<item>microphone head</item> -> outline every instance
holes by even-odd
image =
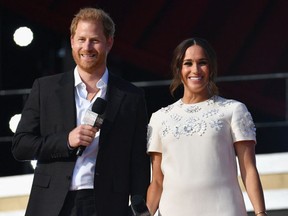
[[[99,97],[97,98],[96,99],[93,105],[92,106],[92,112],[94,112],[100,115],[102,115],[104,112],[106,108],[107,103],[108,102],[100,97]]]

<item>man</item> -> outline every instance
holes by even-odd
[[[38,160],[26,214],[32,216],[69,216],[73,215],[82,216],[127,216],[128,210],[129,196],[138,195],[145,197],[150,178],[149,158],[146,152],[146,137],[147,115],[144,94],[140,89],[108,72],[106,64],[107,55],[112,47],[115,28],[114,23],[107,13],[100,9],[83,8],[75,16],[70,26],[72,53],[77,66],[73,72],[54,75],[35,80],[32,90],[23,110],[21,119],[13,140],[12,149],[14,157],[18,160]],[[85,123],[84,118],[98,97],[105,99],[107,103],[101,128]],[[77,150],[86,147],[82,155],[77,155]]]

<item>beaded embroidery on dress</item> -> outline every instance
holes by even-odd
[[[193,114],[201,111],[202,107],[197,104],[185,104],[180,100],[173,104],[166,107],[160,109],[161,112],[167,113],[174,124],[169,124],[167,120],[162,120],[162,136],[166,136],[168,133],[172,133],[177,139],[182,135],[188,136],[192,136],[194,134],[203,135],[208,127],[215,129],[216,131],[220,131],[223,126],[223,122],[221,119],[225,114],[222,109],[220,110],[221,107],[227,107],[235,103],[239,103],[238,101],[225,99],[218,96],[214,96],[204,102],[209,106],[216,105],[217,108],[212,108],[202,113],[201,117],[193,117],[187,118],[184,122],[182,121],[183,117],[176,113],[171,112],[175,106],[182,108],[185,112]],[[241,121],[240,128],[243,135],[249,135],[247,134],[256,131],[251,114],[248,112],[244,114],[244,115]],[[151,129],[148,125],[148,141],[151,134]],[[220,118],[211,119],[212,116]]]
[[[235,142],[246,140],[252,140],[256,142],[256,130],[251,115],[244,104],[236,100],[226,99],[219,96],[215,96],[205,101],[193,104],[185,104],[180,100],[166,107],[160,109],[156,112],[152,114],[148,128],[148,141],[147,152],[158,152],[162,153],[161,169],[164,175],[163,186],[163,190],[158,208],[163,216],[185,216],[189,215],[218,216],[247,216],[243,196],[238,181],[236,158],[234,146]]]

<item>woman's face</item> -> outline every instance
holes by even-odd
[[[207,98],[209,94],[207,86],[209,81],[209,66],[207,57],[206,57],[204,49],[200,46],[196,45],[192,45],[186,50],[182,65],[181,75],[181,79],[184,86],[184,96],[190,97],[193,96],[200,96],[206,98]]]

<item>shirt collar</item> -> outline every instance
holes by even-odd
[[[104,73],[103,75],[96,84],[96,87],[100,89],[101,89],[107,86],[108,80],[108,69],[106,68]],[[78,85],[83,83],[84,84],[81,78],[77,69],[77,67],[75,67],[74,72],[74,78],[75,82],[74,86],[77,87]]]

